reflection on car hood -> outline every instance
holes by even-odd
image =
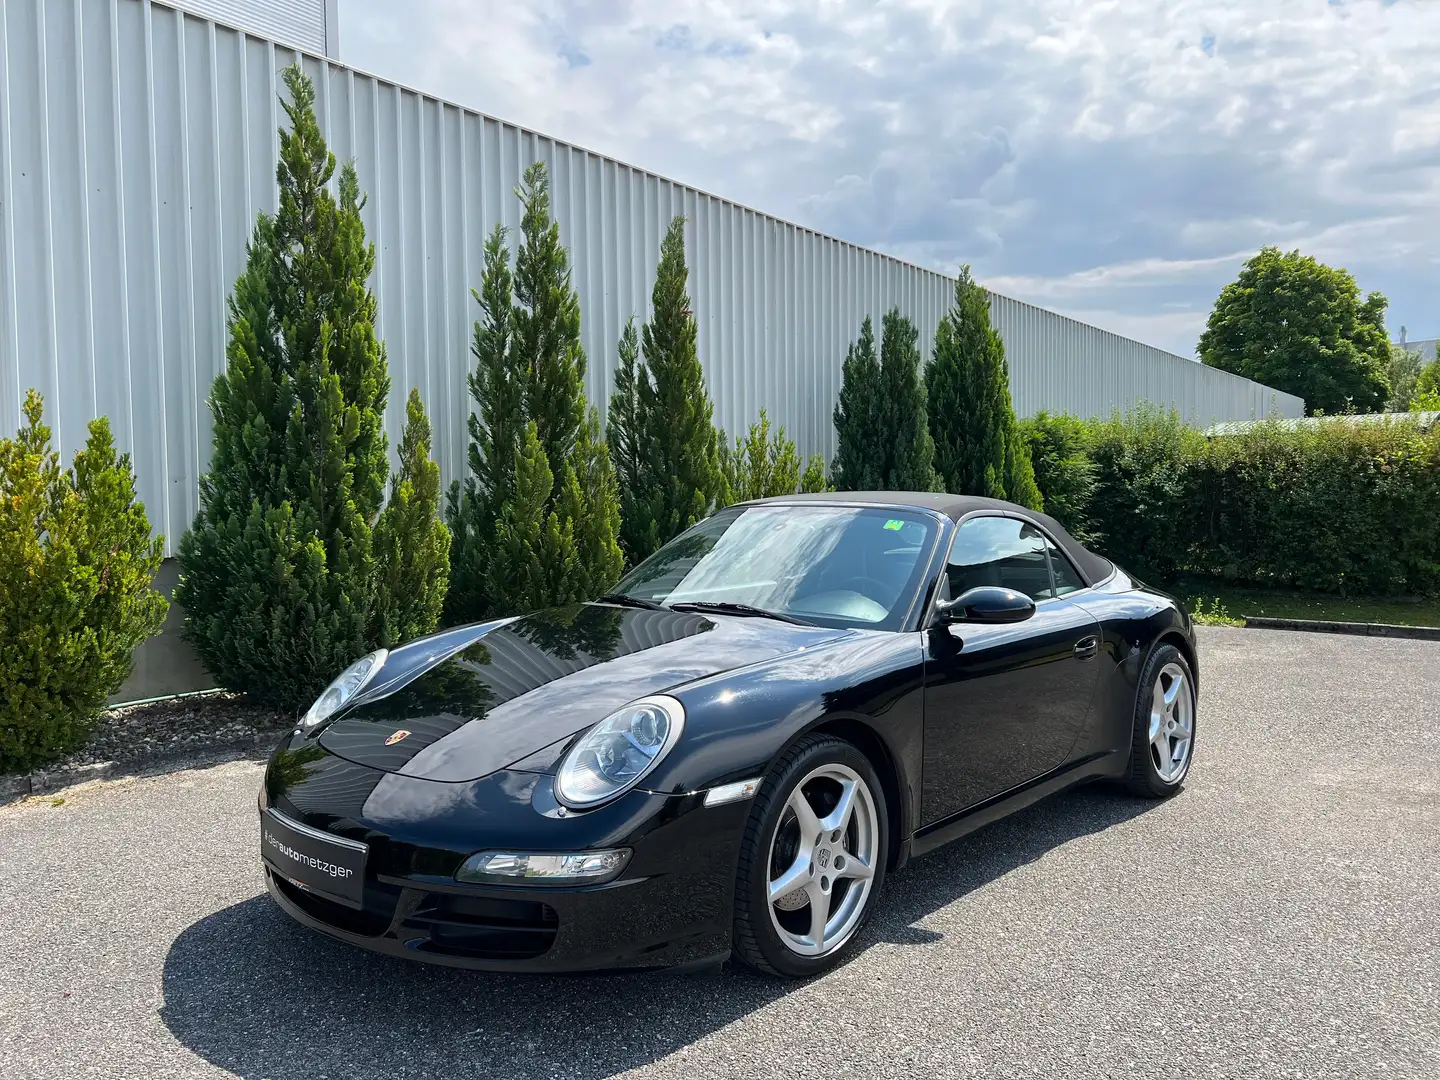
[[[455,782],[478,779],[570,737],[633,699],[674,689],[692,681],[833,640],[850,631],[792,625],[764,618],[724,617],[587,604],[547,610],[496,626],[476,627],[477,639],[459,649],[430,648],[438,662],[383,698],[362,703],[325,729],[319,741],[329,752],[363,765],[416,777]],[[463,631],[451,630],[445,636],[463,641]]]

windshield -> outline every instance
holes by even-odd
[[[900,630],[928,560],[938,523],[928,515],[906,510],[814,505],[766,505],[725,509],[670,542],[628,574],[614,591],[645,601],[664,604],[742,604],[824,626]]]

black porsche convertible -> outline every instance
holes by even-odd
[[[450,965],[516,972],[702,966],[732,954],[764,972],[800,978],[826,970],[852,949],[888,874],[935,847],[1063,788],[1104,777],[1150,798],[1175,794],[1185,778],[1194,748],[1198,662],[1192,624],[1182,608],[1077,543],[1051,518],[1004,502],[940,494],[881,492],[785,497],[728,507],[669,542],[596,602],[452,629],[362,658],[338,677],[271,757],[259,801],[264,872],[273,899],[300,923],[368,949]]]

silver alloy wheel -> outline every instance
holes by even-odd
[[[850,939],[862,920],[872,890],[875,861],[880,850],[879,821],[874,795],[858,773],[841,763],[824,764],[807,774],[792,790],[772,836],[767,862],[767,903],[773,927],[786,947],[800,956],[820,957],[839,949]]]
[[[1195,705],[1194,696],[1184,669],[1178,664],[1172,662],[1163,666],[1157,676],[1153,690],[1149,724],[1150,754],[1159,778],[1167,784],[1177,784],[1183,777],[1188,767],[1194,731]]]

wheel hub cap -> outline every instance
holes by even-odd
[[[1169,784],[1178,783],[1187,771],[1193,737],[1195,708],[1193,692],[1183,669],[1176,663],[1165,664],[1158,675],[1153,689],[1149,728],[1150,752],[1152,762],[1160,779]]]
[[[784,945],[801,956],[822,956],[839,948],[852,936],[862,920],[872,887],[874,862],[879,852],[879,820],[874,796],[862,778],[846,765],[830,764],[810,772],[792,791],[770,844],[768,895],[772,924]]]

